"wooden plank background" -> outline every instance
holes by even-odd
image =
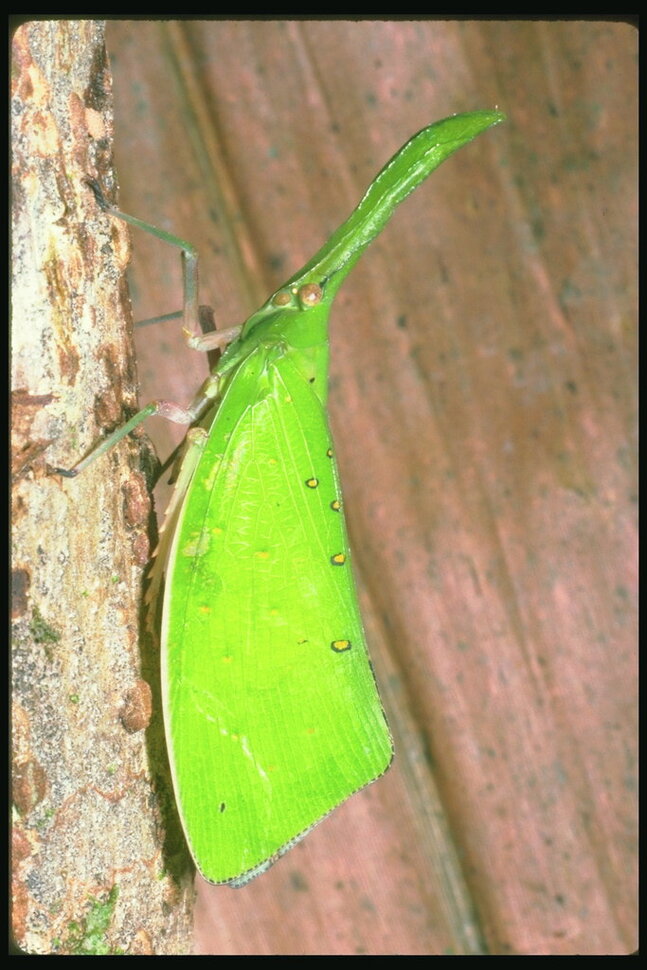
[[[202,252],[202,301],[213,304],[219,328],[240,323],[268,293],[301,265],[350,211],[377,170],[418,129],[453,112],[498,106],[510,119],[447,162],[407,201],[343,287],[333,313],[331,413],[369,642],[396,740],[397,760],[388,775],[333,814],[269,872],[240,891],[199,885],[196,950],[216,954],[628,953],[636,945],[636,540],[635,411],[636,379],[636,32],[625,23],[428,21],[111,22],[106,35],[114,75],[116,156],[122,208],[190,239]],[[186,402],[205,374],[204,358],[185,349],[175,322],[138,333],[141,402],[158,395]],[[137,234],[131,274],[136,320],[180,307],[179,258],[161,244]],[[164,455],[181,433],[156,421],[151,431]]]

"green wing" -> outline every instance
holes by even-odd
[[[223,355],[216,374],[226,391],[202,446],[193,445],[181,473],[188,492],[175,498],[171,513],[177,531],[163,541],[169,552],[163,615],[163,686],[166,729],[177,800],[190,849],[202,874],[211,881],[240,885],[260,872],[338,804],[383,773],[391,762],[392,746],[368,658],[352,577],[338,479],[325,412],[328,356],[327,330],[330,305],[343,279],[398,204],[444,159],[504,116],[497,110],[452,116],[417,133],[378,174],[356,209],[312,259],[245,322],[240,334]]]
[[[218,411],[188,493],[173,544],[164,612],[165,707],[170,755],[180,812],[191,851],[202,874],[213,883],[254,876],[343,800],[381,775],[391,762],[392,746],[368,657],[353,582],[337,472],[326,417],[321,402],[295,366],[293,354],[280,347],[267,350],[258,347],[237,370]]]

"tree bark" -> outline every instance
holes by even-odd
[[[145,439],[124,441],[73,480],[49,475],[47,465],[70,467],[104,433],[123,422],[137,407],[128,293],[124,275],[131,251],[127,229],[102,213],[83,178],[98,177],[111,199],[117,187],[112,162],[112,83],[104,45],[104,23],[89,21],[34,21],[21,26],[13,37],[12,146],[13,180],[13,288],[12,293],[13,487],[13,933],[17,946],[31,953],[179,953],[187,951],[190,929],[190,868],[173,813],[160,720],[157,649],[139,636],[142,574],[149,557],[150,499],[143,468],[150,455]]]

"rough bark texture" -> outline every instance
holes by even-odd
[[[500,106],[510,120],[452,158],[406,202],[345,284],[333,313],[331,413],[372,654],[396,735],[397,759],[389,774],[336,812],[266,874],[240,891],[199,886],[199,950],[214,953],[624,953],[636,947],[635,630],[636,35],[627,24],[509,22],[327,22],[111,23],[107,35],[116,78],[117,147],[123,207],[193,241],[202,253],[203,300],[214,304],[219,327],[240,323],[267,293],[301,265],[348,213],[383,162],[416,130],[455,111]],[[143,331],[139,355],[143,401],[160,395],[187,402],[205,373],[202,357],[185,351],[177,323]],[[167,246],[137,235],[134,288],[139,319],[180,306],[179,259]]]
[[[32,953],[174,953],[186,950],[190,929],[185,855],[177,856],[177,835],[166,775],[159,712],[155,649],[139,640],[142,570],[149,556],[150,501],[141,463],[147,451],[129,441],[102,458],[74,481],[48,476],[45,462],[69,467],[105,432],[133,412],[136,400],[129,306],[124,274],[130,251],[127,231],[101,212],[83,180],[88,175],[100,178],[110,197],[116,188],[112,164],[112,93],[101,22],[43,21],[22,26],[13,36],[12,147],[13,228],[12,351],[14,461],[13,512],[13,934],[18,947]]]

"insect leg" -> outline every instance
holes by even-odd
[[[218,394],[220,379],[218,375],[213,374],[208,377],[191,403],[186,407],[168,400],[156,400],[151,402],[133,416],[130,420],[110,434],[70,469],[52,468],[49,473],[69,478],[75,477],[96,459],[107,452],[122,439],[130,433],[150,416],[157,415],[178,424],[189,425],[200,419],[212,405]]]
[[[127,223],[143,230],[181,250],[183,273],[183,329],[190,347],[192,339],[200,339],[199,327],[200,323],[198,297],[198,255],[195,247],[183,239],[121,211],[107,201],[98,182],[87,176],[84,180],[92,191],[98,204],[102,210]]]
[[[214,350],[222,350],[238,337],[243,326],[239,325],[234,327],[202,334],[196,334],[190,331],[185,327],[183,330],[187,345],[192,349],[207,352]]]
[[[98,182],[87,176],[84,181],[90,187],[100,208],[115,217],[147,232],[181,250],[183,273],[183,309],[180,314],[172,313],[156,319],[170,319],[180,315],[183,320],[183,332],[188,346],[192,349],[207,352],[214,350],[222,350],[237,337],[242,327],[238,326],[218,331],[204,332],[203,320],[205,316],[214,317],[210,307],[199,307],[198,298],[199,291],[198,274],[198,255],[194,246],[181,238],[143,221],[116,208],[107,201]],[[154,321],[143,321],[147,323]]]

